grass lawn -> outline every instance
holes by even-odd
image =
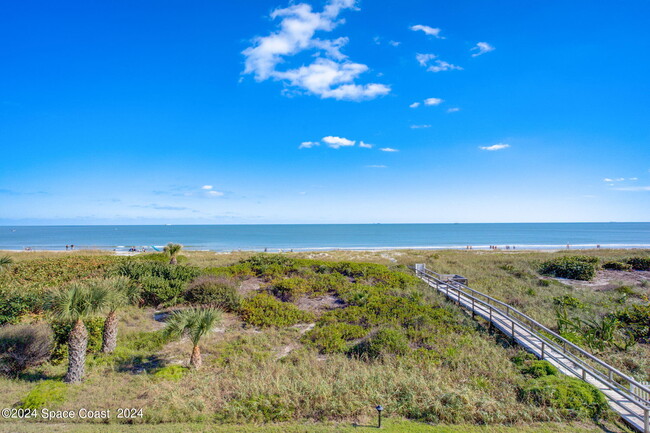
[[[47,432],[94,433],[116,433],[120,432],[139,433],[195,433],[335,433],[350,433],[373,432],[379,430],[374,426],[357,426],[350,424],[302,424],[292,423],[288,424],[240,425],[176,424],[140,425],[67,424],[55,424],[47,423]],[[383,422],[381,431],[389,433],[567,433],[606,432],[624,432],[629,431],[616,425],[599,426],[582,423],[569,424],[563,423],[540,423],[512,426],[479,426],[467,424],[455,425],[431,425],[403,420],[394,420],[388,419]],[[0,423],[0,433],[41,433],[46,425],[42,423]]]

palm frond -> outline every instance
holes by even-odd
[[[179,244],[171,243],[170,241],[164,248],[164,252],[171,256],[175,256],[177,254],[182,250],[183,246]]]
[[[4,256],[0,257],[0,270],[7,268],[14,263],[14,261],[11,257],[7,256]]]
[[[184,335],[188,335],[194,345],[198,345],[200,339],[211,331],[216,323],[220,322],[222,313],[220,310],[211,308],[207,309],[197,308],[193,308],[185,310],[179,311],[172,314],[168,320],[164,333],[166,337],[178,338]]]
[[[55,315],[60,319],[74,321],[88,317],[99,313],[105,309],[107,305],[108,291],[91,283],[74,283],[66,289],[54,293],[49,300],[48,304]]]

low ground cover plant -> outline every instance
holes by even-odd
[[[234,312],[238,311],[241,301],[241,297],[237,292],[238,282],[230,277],[222,276],[202,275],[193,280],[188,286],[184,294],[185,300],[191,304],[209,306],[221,309],[228,312]]]
[[[260,293],[252,297],[244,299],[241,304],[240,313],[241,318],[247,323],[254,326],[263,327],[268,327],[272,326],[279,327],[284,327],[294,325],[298,323],[306,323],[314,321],[315,317],[313,314],[299,309],[292,304],[283,302],[270,295],[264,293]]]
[[[577,280],[589,280],[593,279],[597,271],[599,259],[597,257],[580,255],[582,256],[564,256],[556,258],[543,262],[540,267],[539,272],[544,275]]]
[[[85,273],[78,282],[118,274],[128,278],[130,284],[151,295],[144,301],[116,316],[121,328],[114,353],[100,353],[103,325],[108,311],[83,321],[89,334],[87,371],[88,381],[61,393],[48,384],[35,388],[45,378],[59,384],[65,369],[67,331],[61,323],[57,335],[60,366],[47,361],[38,367],[29,367],[14,380],[0,379],[0,386],[7,390],[0,398],[0,403],[11,405],[30,400],[30,405],[60,408],[79,408],[81,403],[99,404],[83,395],[112,396],[151,408],[143,422],[258,422],[308,420],[312,421],[361,419],[380,401],[389,414],[427,422],[499,424],[508,422],[585,419],[602,413],[602,403],[593,391],[565,381],[549,363],[525,357],[519,366],[508,361],[514,349],[495,344],[495,337],[478,329],[476,323],[434,294],[405,268],[391,263],[377,253],[372,259],[386,264],[355,262],[357,256],[346,252],[345,261],[337,261],[338,254],[287,255],[242,253],[230,261],[221,254],[213,264],[213,254],[200,257],[205,269],[190,265],[168,265],[169,256],[157,255],[115,260],[102,268],[101,274]],[[615,311],[620,332],[634,331],[640,344],[648,334],[646,310],[641,296],[612,306],[612,290],[592,296],[552,279],[540,279],[536,271],[543,255],[464,254],[460,252],[404,252],[400,263],[428,263],[436,271],[468,274],[472,286],[484,291],[499,290],[495,296],[516,304],[535,318],[540,310],[549,316],[552,328],[554,306],[566,308],[570,319],[597,320]],[[194,343],[185,338],[174,341],[162,331],[172,312],[217,305],[229,312],[218,332],[201,335],[202,369],[192,372],[185,366]],[[621,364],[636,356],[635,371],[645,371],[637,346],[624,352],[614,346],[604,346],[602,354],[620,353]],[[599,253],[603,260],[625,261],[623,254]],[[17,283],[17,287],[51,291],[54,287],[36,287],[33,282]],[[16,315],[26,321],[39,319],[28,311]],[[155,314],[150,306],[170,306]],[[186,264],[196,263],[190,251]],[[242,290],[239,283],[253,277]],[[370,257],[370,253],[359,253],[359,257]],[[629,286],[641,294],[641,287]],[[241,302],[229,302],[233,295]],[[81,274],[66,270],[66,275]],[[214,329],[214,323],[202,329]]]

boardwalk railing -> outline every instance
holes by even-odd
[[[594,385],[602,391],[608,399],[611,407],[636,429],[641,432],[650,433],[650,385],[646,382],[639,382],[615,368],[541,324],[512,306],[471,288],[448,275],[442,275],[429,270],[422,263],[414,267],[417,276],[450,299],[471,312],[473,316],[478,315],[489,321],[491,325],[499,329],[516,342],[542,359],[546,359],[557,367],[564,373],[581,379]]]

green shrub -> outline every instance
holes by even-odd
[[[596,273],[598,258],[587,256],[563,256],[543,262],[539,270],[541,274],[553,276],[559,278],[563,278],[579,280],[589,280],[593,279]]]
[[[207,275],[198,277],[190,283],[184,295],[185,299],[191,304],[206,305],[219,308],[229,312],[238,311],[241,302],[241,299],[237,291],[237,284],[234,279],[223,276],[220,277]]]
[[[302,341],[318,349],[320,353],[342,353],[349,350],[349,341],[360,338],[366,335],[367,330],[360,326],[340,322],[316,327],[303,336]]]
[[[142,290],[142,298],[145,304],[155,306],[161,305],[166,306],[173,305],[181,301],[181,296],[189,282],[197,277],[201,274],[201,270],[195,267],[176,265],[171,265],[155,261],[134,260],[130,260],[117,264],[111,272],[115,275],[120,275],[125,276],[133,280]]]
[[[534,355],[524,350],[519,350],[516,355],[514,355],[511,359],[512,362],[516,365],[520,367],[524,366],[526,362],[531,361],[536,361],[537,357]]]
[[[51,326],[53,333],[53,339],[52,360],[58,362],[68,357],[68,337],[73,325],[72,323],[65,321],[52,321]],[[87,329],[89,339],[88,340],[87,353],[96,353],[100,351],[102,343],[104,322],[104,318],[99,317],[84,319],[84,323]]]
[[[14,376],[22,372],[28,368],[40,365],[49,359],[53,344],[52,330],[45,324],[42,323],[37,325],[7,325],[0,327],[0,374]]]
[[[557,368],[547,361],[543,360],[534,360],[526,362],[521,368],[520,371],[524,374],[532,376],[533,378],[537,378],[551,375],[556,377],[559,373]]]
[[[365,340],[356,345],[351,351],[352,354],[371,359],[377,358],[388,355],[404,355],[409,352],[408,340],[406,336],[401,330],[393,328],[382,328]]]
[[[565,415],[580,417],[587,416],[593,418],[599,418],[608,407],[606,398],[599,390],[592,385],[575,378],[562,375],[549,375],[529,380],[521,389],[521,396],[524,401],[544,406],[549,406],[559,410]]]
[[[561,295],[563,296],[554,297],[553,300],[554,305],[560,307],[567,307],[573,309],[577,309],[584,308],[584,304],[578,299],[570,295]]]
[[[634,270],[641,271],[650,271],[650,257],[632,257],[627,260],[626,263],[630,265]]]
[[[284,301],[293,301],[310,292],[310,284],[306,279],[296,277],[292,278],[277,279],[272,282],[271,291],[278,297]]]
[[[139,281],[142,290],[141,292],[141,296],[145,304],[155,306],[170,306],[181,302],[184,289],[184,284],[176,280],[167,280],[161,277],[153,276],[144,276]]]
[[[322,296],[331,292],[336,292],[340,290],[345,286],[349,284],[348,279],[339,273],[321,274],[303,271],[301,277],[292,277],[273,280],[271,287],[271,291],[282,300],[287,301],[292,301],[304,296]]]
[[[190,370],[186,367],[178,365],[170,365],[161,368],[157,370],[153,373],[153,377],[157,379],[166,380],[171,380],[176,381],[182,379],[185,374]]]
[[[265,293],[261,293],[253,297],[244,299],[241,304],[240,313],[243,320],[247,323],[256,326],[265,327],[274,326],[278,327],[289,326],[299,323],[310,322],[315,320],[314,314],[308,312],[302,311],[292,304],[280,301],[274,297]]]
[[[625,263],[617,261],[609,261],[602,264],[602,268],[605,269],[611,270],[628,271],[632,270],[632,265],[628,263]]]
[[[4,289],[0,289],[0,326],[6,323],[17,324],[22,315],[40,310],[42,306],[42,297],[39,297],[37,293],[33,291],[23,291]]]
[[[38,409],[44,407],[50,407],[62,403],[65,399],[67,387],[64,383],[51,380],[47,380],[39,383],[32,389],[22,401],[21,408],[28,409]]]
[[[616,287],[614,290],[618,293],[624,295],[636,295],[636,293],[634,289],[632,287],[623,285],[623,286]]]
[[[646,339],[650,339],[650,304],[641,305],[639,304],[635,304],[612,314],[613,317],[617,319],[619,325],[635,338],[637,340]]]

